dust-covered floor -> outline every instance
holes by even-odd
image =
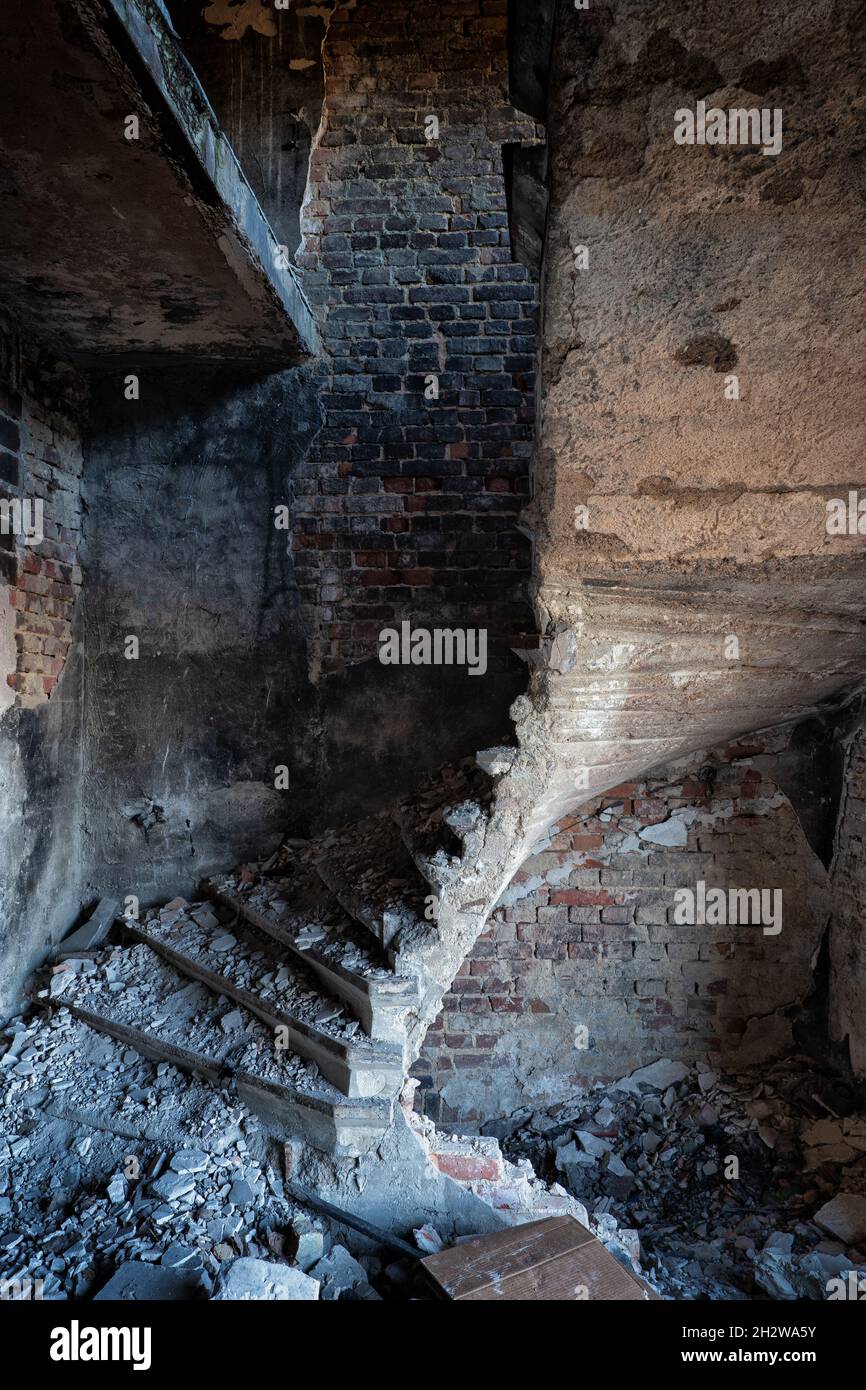
[[[0,1031],[0,1292],[4,1298],[89,1299],[107,1288],[106,1296],[179,1299],[242,1298],[402,1299],[428,1296],[412,1265],[297,1203],[284,1182],[281,1146],[233,1096],[164,1063],[156,1065],[59,1009],[26,1012]],[[563,1189],[584,1205],[587,1222],[611,1250],[668,1299],[824,1299],[850,1296],[851,1279],[866,1278],[866,1120],[860,1096],[840,1078],[817,1070],[812,1059],[796,1057],[757,1073],[725,1077],[706,1067],[659,1062],[612,1086],[599,1085],[551,1111],[535,1113],[503,1146],[508,1159],[530,1163],[555,1194]],[[436,1249],[437,1232],[431,1228],[415,1236],[421,1250]]]

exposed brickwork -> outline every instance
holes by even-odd
[[[792,806],[772,782],[732,748],[711,789],[681,767],[614,790],[579,818],[558,824],[518,873],[452,986],[412,1074],[421,1079],[417,1103],[437,1120],[470,1123],[503,1116],[520,1104],[532,1106],[595,1078],[613,1079],[657,1057],[761,1055],[790,1039],[790,1022],[780,1011],[809,993],[812,958],[827,918],[826,874],[805,840]],[[674,920],[675,891],[701,881],[709,886],[782,888],[783,922],[780,935],[765,935],[760,926],[678,925]],[[663,824],[676,811],[687,812],[686,845],[670,848],[640,840],[640,832]],[[587,1036],[578,1043],[575,1030],[583,1027]]]
[[[831,932],[832,981],[831,988],[831,1036],[840,1041],[847,1039],[852,1066],[860,1077],[866,1076],[866,946],[864,942],[864,923],[866,919],[866,727],[862,723],[850,741],[846,754],[845,777],[832,872],[833,896],[833,918]]]
[[[537,126],[507,105],[507,0],[450,0],[434,7],[364,0],[335,8],[324,47],[326,98],[319,143],[312,156],[299,259],[308,291],[322,313],[329,371],[324,398],[324,424],[296,487],[296,564],[302,602],[316,640],[322,671],[375,657],[380,629],[401,621],[488,628],[493,667],[529,619],[522,593],[529,571],[529,547],[513,526],[526,497],[533,425],[537,290],[510,250],[502,144],[538,137]],[[439,120],[439,137],[427,140],[426,117]],[[430,374],[438,379],[439,399],[425,398]]]
[[[0,386],[0,497],[32,505],[41,502],[41,540],[30,545],[22,535],[0,533],[0,599],[14,609],[15,668],[2,671],[19,707],[35,707],[50,698],[63,667],[72,639],[73,611],[82,580],[77,556],[81,521],[80,484],[82,465],[81,445],[73,416],[80,404],[84,387],[74,371],[46,362],[26,360],[13,338],[4,340]]]

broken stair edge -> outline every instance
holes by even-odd
[[[344,1095],[352,1099],[370,1099],[383,1096],[396,1097],[403,1083],[404,1063],[402,1048],[366,1039],[363,1046],[333,1038],[288,1012],[265,1003],[256,995],[169,946],[140,926],[128,922],[129,934],[153,951],[182,974],[202,984],[216,995],[231,998],[271,1029],[286,1029],[287,1046],[299,1056],[316,1064],[324,1077]]]
[[[217,1088],[231,1088],[266,1127],[281,1139],[301,1139],[322,1153],[348,1157],[358,1157],[374,1151],[393,1122],[393,1102],[378,1098],[354,1100],[343,1097],[332,1101],[306,1094],[293,1087],[263,1078],[243,1069],[233,1069],[204,1054],[178,1047],[151,1034],[67,1001],[63,1006],[75,1017],[89,1026],[136,1050],[147,1060],[158,1063],[163,1062],[203,1079]]]
[[[410,975],[392,975],[387,979],[367,977],[327,958],[313,946],[299,948],[291,931],[281,925],[275,917],[248,903],[242,895],[230,892],[216,879],[205,880],[202,886],[211,901],[232,910],[265,933],[295,958],[315,973],[330,993],[347,1003],[371,1039],[402,1044],[405,1036],[401,1020],[406,1011],[418,1003],[420,993],[417,981]]]

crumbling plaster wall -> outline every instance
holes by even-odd
[[[863,483],[864,363],[857,346],[864,324],[863,107],[859,96],[866,45],[866,21],[856,0],[718,7],[707,0],[679,0],[660,11],[640,0],[616,0],[584,11],[561,5],[551,106],[552,196],[545,309],[545,412],[538,494],[539,518],[555,546],[541,547],[542,574],[553,579],[640,569],[698,571],[724,563],[746,572],[766,561],[813,557],[810,572],[831,574],[846,555],[863,552],[857,537],[833,539],[825,532],[824,498]],[[776,157],[744,145],[677,145],[673,139],[674,112],[704,99],[708,106],[782,109],[784,143]],[[575,530],[574,505],[589,507],[589,529]],[[725,396],[728,373],[739,378],[739,400]],[[578,268],[575,247],[587,247],[588,268]]]
[[[826,502],[861,486],[865,420],[861,342],[866,305],[863,287],[862,104],[858,97],[866,34],[861,7],[854,3],[722,8],[683,1],[660,10],[639,0],[618,0],[584,9],[560,3],[548,118],[551,195],[543,302],[541,414],[532,500],[524,520],[535,541],[535,596],[542,641],[527,700],[514,707],[521,752],[501,781],[501,823],[515,829],[515,864],[549,825],[592,795],[690,751],[809,713],[823,700],[863,681],[866,665],[861,609],[865,551],[860,535],[828,535]],[[781,109],[784,141],[776,157],[749,145],[683,145],[674,141],[675,112],[705,99],[710,106]]]
[[[81,423],[86,400],[85,384],[72,368],[21,342],[13,330],[5,327],[0,338],[0,499],[23,504],[23,531],[0,534],[0,919],[0,1017],[13,1006],[25,976],[49,942],[75,920],[81,905],[80,746],[81,690],[79,654],[72,648],[72,626],[81,580],[78,551],[80,525]]]
[[[814,988],[814,968],[832,909],[828,873],[806,838],[794,807],[772,778],[799,756],[789,728],[693,757],[620,787],[552,827],[515,876],[445,997],[441,1014],[429,1030],[413,1074],[421,1080],[415,1103],[439,1122],[478,1126],[554,1103],[597,1079],[613,1080],[662,1056],[709,1059],[724,1066],[756,1063],[796,1050],[794,1029]],[[760,925],[677,923],[675,893],[701,882],[710,887],[780,890],[778,930],[765,933]]]

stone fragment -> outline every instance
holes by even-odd
[[[815,1214],[813,1219],[821,1229],[848,1245],[856,1245],[866,1240],[866,1196],[843,1192],[822,1206]]]
[[[311,1271],[312,1276],[321,1282],[321,1299],[326,1300],[336,1300],[355,1287],[367,1283],[367,1273],[343,1245],[336,1244],[325,1257],[316,1264]]]
[[[208,1163],[208,1156],[203,1151],[188,1149],[180,1151],[173,1156],[169,1165],[171,1169],[180,1174],[194,1174],[206,1170]]]
[[[95,1301],[187,1301],[204,1296],[205,1289],[199,1272],[131,1260],[121,1265],[95,1296]]]
[[[324,1237],[322,1232],[315,1229],[310,1224],[299,1219],[292,1226],[285,1236],[285,1247],[287,1256],[304,1271],[310,1270],[324,1256]]]
[[[242,1179],[238,1179],[233,1182],[228,1195],[228,1199],[231,1204],[242,1207],[247,1206],[253,1202],[254,1198],[254,1193],[252,1188],[249,1183]]]
[[[319,1297],[319,1282],[302,1271],[289,1266],[251,1257],[242,1257],[233,1261],[220,1273],[218,1285],[213,1296],[215,1301],[316,1301]]]
[[[175,1201],[193,1191],[195,1186],[193,1178],[186,1174],[169,1171],[152,1183],[151,1188],[155,1194],[167,1202]]]
[[[641,1084],[660,1091],[666,1091],[671,1087],[676,1085],[688,1075],[688,1068],[681,1063],[666,1059],[659,1060],[635,1071],[616,1083],[615,1090],[638,1093]]]

